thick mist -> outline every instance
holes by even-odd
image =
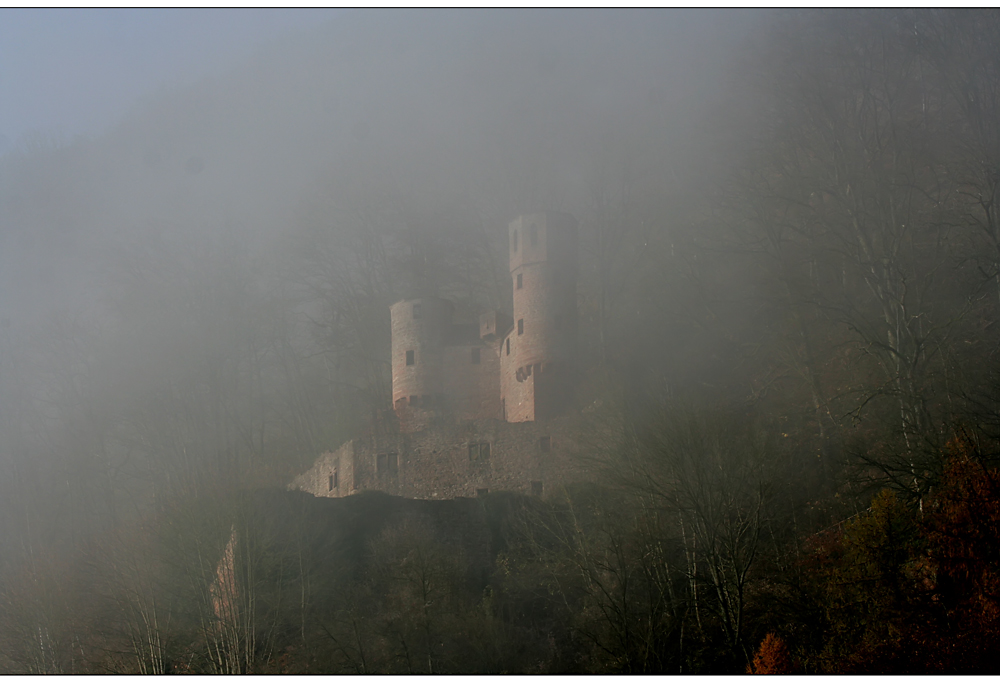
[[[765,671],[762,642],[808,673],[873,670],[879,632],[851,641],[852,604],[878,605],[877,624],[909,611],[831,588],[870,580],[840,566],[803,564],[834,524],[883,512],[916,540],[894,548],[902,595],[918,593],[916,548],[939,542],[922,515],[959,503],[933,497],[958,481],[947,459],[959,451],[988,467],[995,449],[995,362],[1000,236],[996,217],[1000,56],[997,14],[889,11],[354,11],[270,45],[223,73],[155,91],[99,136],[24,139],[0,156],[0,584],[7,616],[0,634],[0,670],[15,672],[164,672],[191,653],[186,670],[222,672],[722,672]],[[388,306],[404,297],[439,296],[453,300],[460,323],[512,306],[505,226],[520,213],[567,212],[579,221],[580,386],[573,405],[593,428],[594,489],[516,514],[498,503],[483,514],[505,533],[505,573],[489,564],[489,595],[471,579],[473,560],[451,558],[424,527],[355,539],[337,526],[338,580],[366,586],[332,626],[307,610],[304,586],[297,615],[233,659],[197,649],[215,637],[193,614],[218,607],[216,562],[240,522],[270,515],[248,492],[283,487],[320,455],[365,432],[391,408]],[[320,508],[275,500],[272,540],[289,553],[260,570],[258,585],[305,586],[309,557],[290,570],[296,514],[324,528]],[[439,619],[393,591],[410,580],[420,550],[440,588]],[[449,634],[432,647],[429,623],[501,646],[473,661]],[[369,650],[337,640],[360,632],[352,613],[376,613]],[[167,603],[187,631],[150,627],[144,619]],[[851,557],[850,533],[829,557]],[[170,644],[136,646],[152,632]],[[372,519],[390,514],[368,497]],[[330,597],[315,577],[316,605]],[[107,655],[128,640],[132,655]]]

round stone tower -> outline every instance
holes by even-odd
[[[575,218],[566,214],[548,212],[521,216],[509,224],[510,271],[513,289],[513,326],[501,350],[502,370],[502,390],[507,417],[512,421],[534,420],[554,414],[566,397],[575,368],[577,351],[577,232]],[[522,385],[516,387],[510,379]]]
[[[392,393],[394,410],[400,418],[403,428],[415,418],[428,417],[439,403],[443,393],[443,381],[444,347],[452,324],[453,306],[449,301],[432,297],[398,301],[390,307],[392,349]]]

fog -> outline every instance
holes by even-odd
[[[690,673],[764,671],[762,642],[778,633],[785,659],[804,673],[873,671],[877,635],[843,636],[843,613],[797,611],[784,603],[844,605],[830,587],[856,580],[804,569],[789,558],[813,552],[818,532],[877,509],[922,516],[948,481],[950,457],[960,451],[990,469],[996,449],[994,374],[1000,254],[995,208],[1000,153],[997,13],[905,12],[385,10],[247,20],[225,35],[227,12],[206,14],[205,26],[177,28],[196,58],[129,71],[116,86],[100,73],[71,134],[9,135],[0,160],[0,588],[3,592],[0,671],[19,672]],[[440,645],[431,645],[429,610],[379,603],[366,627],[352,621],[361,601],[333,626],[308,610],[302,560],[300,612],[283,627],[251,623],[253,647],[208,628],[148,626],[149,605],[183,624],[224,576],[214,570],[246,509],[294,530],[323,519],[245,496],[284,487],[320,455],[369,432],[392,412],[388,306],[404,297],[439,296],[453,301],[460,323],[512,308],[506,225],[522,213],[568,213],[579,221],[579,386],[572,404],[596,432],[585,458],[604,494],[583,493],[505,525],[506,575],[490,563],[489,596],[440,598]],[[411,548],[436,548],[434,532],[402,525],[344,555],[372,601],[406,584]],[[558,555],[559,543],[529,533],[553,525],[567,509],[595,540]],[[433,566],[447,586],[464,586],[470,571],[439,548]],[[654,619],[624,587],[623,575],[659,590]],[[455,632],[492,644],[492,655],[463,660]],[[349,626],[369,630],[369,649],[340,643]],[[139,46],[122,43],[117,60],[147,59]],[[632,621],[647,625],[642,645],[623,637]],[[340,590],[315,579],[316,606]],[[106,29],[84,22],[57,30],[97,34]],[[815,645],[836,631],[840,656]],[[87,90],[87,54],[72,87]],[[30,58],[30,45],[16,44],[4,52]],[[583,565],[586,582],[563,585]]]

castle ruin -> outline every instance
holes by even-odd
[[[364,490],[376,490],[411,498],[453,498],[500,490],[542,494],[545,488],[579,478],[570,457],[577,449],[573,429],[565,414],[577,377],[577,233],[575,220],[569,215],[549,212],[521,216],[509,224],[508,248],[513,299],[513,317],[496,310],[483,313],[477,324],[454,324],[452,302],[434,297],[401,300],[391,306],[392,401],[399,428],[389,432],[375,431],[320,456],[310,470],[296,478],[289,487],[325,497],[341,497]]]

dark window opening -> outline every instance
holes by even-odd
[[[524,324],[523,319],[519,319],[517,324],[518,334],[518,335],[522,335],[524,331]]]
[[[519,273],[516,277],[516,289],[522,289],[523,285],[523,280],[522,275],[524,274]]]
[[[471,360],[472,364],[481,364],[481,348],[471,348]]]
[[[421,304],[414,304],[412,309],[413,313],[413,319],[416,320],[421,318]]]
[[[406,350],[406,365],[411,366],[415,364],[415,350]]]
[[[398,471],[398,453],[384,453],[376,455],[376,472],[380,474],[388,472],[388,473],[393,474]]]
[[[518,235],[517,230],[514,230],[513,235],[513,251],[516,252],[518,248]]]
[[[510,355],[510,340],[511,339],[507,338],[506,343],[506,355]]]
[[[531,481],[531,494],[535,496],[541,496],[543,491],[543,483],[540,481]]]
[[[469,460],[472,462],[489,460],[491,448],[489,443],[470,443],[468,446]]]
[[[541,452],[549,452],[551,449],[551,440],[549,436],[542,436],[539,440],[539,444]]]
[[[506,403],[505,398],[501,398],[502,408],[502,417],[505,422],[507,418],[506,409]]]
[[[333,491],[335,486],[334,479],[334,475],[330,475],[328,479],[328,489],[329,491]]]
[[[483,496],[489,493],[489,489],[487,488],[477,488],[476,491],[476,495],[479,496]]]
[[[339,488],[339,474],[338,470],[334,470],[333,479],[333,484],[334,488]]]
[[[414,395],[409,397],[409,405],[412,406],[417,406],[419,401],[419,396]]]
[[[538,242],[538,227],[534,225],[530,226],[530,240],[531,246],[537,246]]]

